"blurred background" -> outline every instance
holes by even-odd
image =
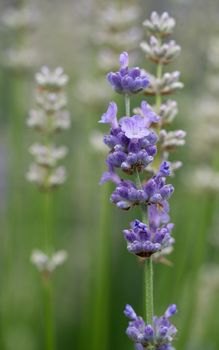
[[[72,122],[71,129],[56,138],[57,143],[69,146],[69,153],[65,160],[68,176],[66,184],[55,193],[54,208],[54,226],[57,249],[65,249],[69,256],[65,264],[56,271],[54,276],[57,349],[98,350],[121,349],[132,349],[133,345],[125,334],[127,322],[122,312],[126,303],[132,304],[138,313],[142,314],[143,287],[142,282],[143,266],[128,252],[121,232],[138,213],[134,210],[123,213],[109,203],[110,185],[100,187],[98,183],[105,166],[104,159],[106,152],[101,143],[101,127],[97,123],[111,99],[118,101],[122,116],[124,109],[122,97],[113,94],[105,79],[106,72],[116,68],[119,53],[124,50],[130,52],[131,62],[150,71],[151,67],[138,46],[146,36],[142,23],[154,9],[160,13],[167,10],[176,20],[176,28],[173,37],[182,48],[181,56],[169,69],[181,71],[185,88],[175,96],[179,105],[179,113],[174,124],[174,128],[186,129],[188,137],[186,146],[177,151],[176,158],[183,161],[184,165],[172,180],[176,190],[171,201],[171,214],[176,242],[174,251],[170,257],[171,266],[155,265],[155,308],[157,316],[162,314],[170,303],[177,303],[179,311],[174,321],[179,330],[175,346],[179,350],[219,350],[219,218],[219,152],[219,0],[149,0],[145,1],[61,0],[42,0],[24,1],[1,0],[0,7],[0,187],[0,350],[35,350],[43,348],[43,306],[41,284],[38,271],[29,261],[32,250],[39,247],[43,225],[42,194],[24,178],[32,158],[27,150],[38,136],[26,126],[28,111],[34,107],[35,74],[43,64],[53,68],[61,65],[70,78],[67,91],[68,105]],[[141,98],[136,98],[133,104],[137,106]]]

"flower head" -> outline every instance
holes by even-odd
[[[128,209],[136,205],[140,205],[147,206],[155,205],[158,210],[164,215],[169,211],[168,200],[171,196],[175,188],[170,184],[166,184],[166,177],[169,173],[167,167],[167,162],[163,162],[161,166],[159,171],[157,175],[150,179],[139,189],[132,181],[122,180],[120,182],[111,196],[111,201],[118,207],[122,209]],[[165,167],[165,173],[164,169]]]
[[[126,239],[128,244],[127,247],[128,251],[137,255],[144,258],[148,258],[153,254],[167,247],[172,246],[174,240],[171,236],[171,229],[174,227],[171,225],[164,225],[154,230],[147,225],[143,223],[138,220],[136,220],[130,224],[131,229],[123,231],[125,239]]]
[[[107,78],[113,89],[117,92],[123,94],[135,94],[143,90],[148,86],[149,82],[149,81],[148,77],[144,71],[137,67],[129,68],[128,65],[129,61],[129,57],[127,52],[123,52],[120,56],[119,63],[120,61],[120,70],[116,72],[112,72],[108,73]]]
[[[137,316],[134,310],[130,305],[126,305],[124,313],[130,320],[126,333],[130,339],[134,342],[137,350],[148,350],[152,348],[158,350],[175,350],[172,346],[177,330],[175,326],[170,323],[169,318],[173,316],[176,313],[177,309],[175,304],[171,304],[167,309],[163,316],[159,317],[155,316],[154,315],[152,324],[146,324],[144,320],[139,316]]]
[[[147,42],[142,42],[140,46],[142,46],[141,47],[145,53],[146,58],[158,64],[167,64],[174,60],[179,54],[181,50],[180,46],[176,44],[177,43],[173,40],[167,43],[161,43],[160,40],[153,36],[152,36],[149,43]]]
[[[50,90],[54,90],[63,88],[67,83],[68,81],[68,76],[64,74],[63,68],[59,67],[57,67],[54,71],[50,70],[47,66],[43,66],[45,67],[42,67],[40,72],[36,74],[36,80],[38,84],[39,87]]]
[[[40,250],[34,250],[32,253],[31,258],[31,262],[36,266],[39,271],[50,273],[54,271],[55,270],[57,266],[59,266],[63,264],[67,258],[67,252],[63,250],[57,251],[52,255],[50,256],[46,255],[45,253]]]
[[[135,115],[131,117],[124,117],[117,121],[116,116],[116,104],[111,103],[106,113],[104,113],[101,119],[100,123],[110,123],[111,125],[110,133],[104,136],[104,142],[110,149],[106,162],[110,173],[114,172],[115,168],[121,168],[125,173],[132,174],[137,169],[141,171],[146,168],[147,165],[152,162],[157,149],[156,148],[157,137],[156,133],[147,127],[147,120],[139,115]]]
[[[63,166],[59,166],[52,169],[46,166],[43,166],[39,164],[35,163],[34,163],[32,164],[31,164],[28,171],[26,175],[27,180],[30,182],[34,183],[42,190],[47,191],[53,188],[57,188],[65,182],[67,177],[65,167]]]
[[[160,15],[156,12],[154,10],[151,15],[150,20],[145,20],[143,24],[146,28],[150,34],[155,35],[159,37],[163,37],[167,36],[172,33],[173,29],[175,25],[175,19],[171,17],[170,16],[167,12],[165,12]]]
[[[70,117],[69,113],[65,108],[67,102],[65,92],[63,88],[66,84],[68,80],[68,76],[64,74],[63,69],[59,67],[52,71],[47,67],[42,67],[41,71],[36,74],[37,90],[35,98],[36,100],[36,109],[31,110],[27,123],[28,126],[42,133],[47,142],[33,144],[30,148],[30,152],[34,158],[34,163],[31,165],[27,174],[27,179],[31,182],[36,183],[39,188],[46,191],[59,186],[65,182],[66,178],[66,172],[64,166],[58,166],[59,161],[65,157],[68,151],[68,149],[64,146],[55,147],[54,140],[54,134],[59,131],[70,128]]]

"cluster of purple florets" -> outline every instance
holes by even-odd
[[[134,94],[139,92],[143,90],[147,87],[149,83],[149,79],[147,75],[144,71],[137,67],[131,68],[128,67],[129,61],[128,53],[127,52],[123,52],[120,56],[120,70],[117,72],[110,72],[107,76],[109,82],[112,86],[115,91],[121,94]]]
[[[175,314],[177,310],[175,304],[171,304],[167,309],[163,316],[159,317],[153,316],[153,325],[145,324],[144,320],[139,316],[137,316],[134,310],[130,305],[126,305],[124,312],[125,314],[130,320],[128,327],[126,331],[128,336],[136,345],[136,350],[145,350],[149,349],[160,350],[174,350],[171,344],[178,330],[170,323],[169,318]]]
[[[104,136],[104,142],[110,150],[106,160],[108,171],[103,174],[100,183],[111,181],[115,183],[116,187],[110,199],[120,209],[127,210],[137,205],[141,206],[143,211],[147,211],[148,223],[135,220],[130,224],[130,228],[123,231],[127,244],[128,251],[144,259],[149,259],[153,254],[161,252],[166,249],[171,249],[174,242],[171,233],[174,226],[169,220],[169,206],[168,201],[174,190],[172,184],[166,184],[166,178],[171,175],[170,163],[166,161],[162,162],[159,167],[152,165],[157,152],[158,137],[155,130],[160,121],[160,117],[152,109],[146,101],[142,101],[139,114],[123,117],[117,120],[117,106],[115,102],[110,102],[108,109],[101,117],[100,123],[110,124],[110,132]],[[153,317],[152,325],[146,324],[142,318],[137,316],[131,306],[127,305],[124,313],[130,320],[127,330],[127,334],[134,342],[137,350],[174,350],[171,343],[176,333],[176,328],[169,322],[169,318],[176,312],[176,306],[172,304],[161,318]],[[145,73],[138,68],[128,68],[128,54],[125,52],[120,55],[120,68],[119,72],[108,74],[107,78],[115,91],[128,95],[144,90],[150,83]],[[152,176],[145,181],[141,181],[141,173],[146,172]],[[134,182],[129,179],[130,175],[135,175],[136,181]],[[121,177],[122,173],[126,178]],[[150,166],[150,171],[147,171]]]
[[[165,162],[161,165],[159,173],[150,179],[144,184],[139,189],[136,184],[129,180],[121,180],[117,185],[115,190],[111,196],[111,201],[118,207],[126,210],[136,205],[141,205],[146,206],[150,205],[155,204],[160,208],[160,211],[164,211],[168,207],[166,202],[172,194],[174,189],[172,185],[166,183],[166,176],[168,175],[163,174],[162,169],[164,167],[169,169],[168,163]]]
[[[152,254],[157,252],[171,245],[175,241],[171,236],[171,232],[174,226],[171,223],[165,224],[160,227],[155,229],[145,224],[138,220],[136,220],[130,224],[131,229],[127,230],[123,230],[124,236],[128,243],[127,248],[130,253],[133,253],[143,258],[149,258]]]
[[[109,123],[111,126],[110,133],[104,136],[104,143],[109,147],[110,151],[106,161],[110,172],[114,172],[115,168],[119,168],[129,174],[133,174],[136,170],[141,171],[143,170],[152,162],[157,151],[156,145],[157,139],[156,133],[148,128],[154,118],[154,114],[149,106],[145,105],[145,117],[141,117],[140,115],[134,115],[131,117],[124,117],[117,121],[117,105],[113,102],[111,102],[106,113],[104,113],[100,121],[102,123]]]

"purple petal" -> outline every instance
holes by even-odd
[[[135,350],[144,350],[144,348],[142,344],[138,343],[136,343],[135,346]]]
[[[100,119],[99,123],[107,123],[111,124],[112,128],[116,128],[118,127],[117,114],[117,106],[115,102],[110,102],[107,110],[101,117],[101,121]]]
[[[132,307],[128,304],[127,304],[124,311],[125,316],[132,320],[136,320],[137,318],[137,316],[135,312]]]
[[[99,183],[102,185],[103,184],[109,181],[111,181],[118,185],[120,182],[121,181],[118,175],[112,172],[104,172],[101,178]]]
[[[170,176],[170,163],[165,161],[161,164],[158,174],[156,175],[158,176]]]
[[[131,68],[129,72],[130,76],[134,79],[140,76],[141,72],[140,68],[136,67],[132,68]]]
[[[138,115],[135,115],[131,117],[124,117],[120,119],[120,123],[122,131],[126,134],[124,135],[130,139],[139,139],[144,137],[148,135],[149,134],[149,130],[147,129],[145,121],[142,117]]]
[[[144,332],[145,334],[145,338],[148,339],[152,337],[153,337],[154,333],[154,331],[151,325],[147,325],[145,328]]]
[[[119,60],[121,68],[125,68],[128,67],[129,63],[129,56],[127,52],[124,52],[120,54]]]
[[[171,304],[173,305],[170,305],[167,309],[165,313],[165,317],[169,318],[170,317],[174,315],[177,311],[177,308],[175,304]]]
[[[160,121],[160,117],[157,115],[156,114],[149,105],[146,101],[142,101],[141,106],[141,108],[143,115],[147,120],[149,124],[154,123],[158,123]]]

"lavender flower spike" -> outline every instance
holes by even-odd
[[[98,122],[101,123],[107,123],[111,124],[112,128],[116,128],[118,127],[117,114],[117,106],[115,102],[110,102],[107,110],[102,116],[100,121]]]
[[[149,85],[149,81],[148,77],[144,71],[137,67],[129,68],[128,65],[129,61],[129,57],[127,52],[123,52],[120,56],[119,63],[120,61],[120,70],[116,72],[112,72],[108,73],[107,78],[112,87],[117,93],[124,94],[129,94],[127,95],[135,94],[143,90]]]
[[[172,346],[177,330],[174,326],[170,323],[169,318],[175,314],[177,310],[175,304],[170,305],[164,315],[160,317],[154,316],[152,324],[146,324],[144,320],[139,316],[137,316],[135,312],[130,305],[126,305],[124,313],[130,320],[126,333],[131,340],[135,343],[135,348],[138,350],[147,350],[151,349],[162,350],[175,350]]]
[[[131,229],[123,231],[125,239],[126,239],[128,244],[127,247],[128,251],[137,255],[144,258],[149,258],[153,254],[167,247],[171,247],[175,240],[171,236],[171,231],[174,225],[170,224],[164,225],[159,228],[154,229],[149,227],[145,224],[139,221],[140,220],[136,220],[130,224]],[[170,313],[171,309],[168,314]]]
[[[131,181],[126,180],[119,183],[114,191],[111,196],[111,201],[118,207],[126,210],[136,205],[150,206],[154,204],[159,208],[160,213],[164,214],[169,209],[167,200],[170,198],[175,188],[170,184],[166,184],[166,177],[170,175],[169,169],[169,165],[167,162],[163,162],[157,175],[150,179],[143,185],[141,189],[137,188],[135,184]]]
[[[109,172],[114,173],[116,168],[121,168],[126,173],[131,175],[138,169],[139,172],[143,171],[153,160],[157,150],[156,146],[157,136],[155,132],[147,128],[147,120],[138,115],[135,115],[131,117],[124,117],[117,121],[116,116],[116,106],[112,101],[107,111],[102,117],[100,123],[111,123],[110,133],[104,136],[104,143],[109,147],[110,151],[107,157],[106,163],[107,163]]]

